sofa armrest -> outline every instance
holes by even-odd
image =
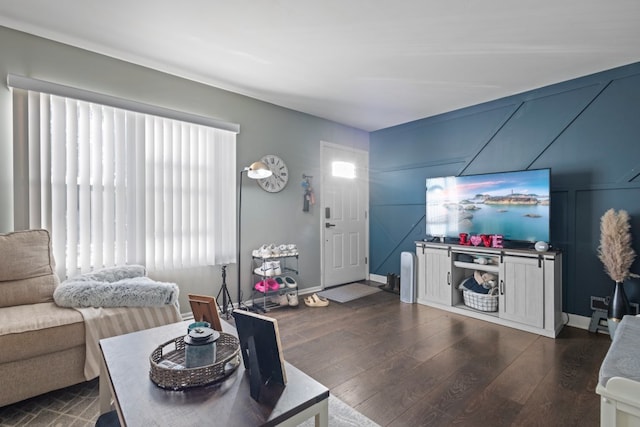
[[[595,392],[601,396],[601,426],[640,426],[640,382],[625,378],[619,377],[612,377],[607,381],[606,386],[598,384]]]

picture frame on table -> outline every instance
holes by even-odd
[[[268,382],[276,382],[286,386],[286,373],[277,320],[257,313],[235,309],[233,314],[240,343],[240,348],[245,368],[249,372],[251,397],[259,402],[260,388]]]
[[[209,296],[192,294],[188,294],[188,298],[194,318],[194,322],[208,322],[214,330],[221,332],[222,331],[222,327],[218,312],[215,298]]]

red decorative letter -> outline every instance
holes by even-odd
[[[460,240],[459,244],[462,245],[469,245],[469,241],[467,240],[468,236],[468,234],[466,233],[461,233],[459,234]]]

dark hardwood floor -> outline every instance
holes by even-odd
[[[323,308],[300,307],[274,310],[267,315],[278,319],[285,359],[330,388],[333,394],[383,426],[599,426],[599,399],[595,392],[600,365],[610,345],[609,336],[566,326],[556,340],[416,304],[401,303],[397,295],[381,292],[345,304],[333,303]]]

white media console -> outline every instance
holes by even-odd
[[[418,303],[479,319],[553,338],[557,336],[563,326],[562,311],[562,254],[556,251],[538,252],[534,250],[522,249],[495,248],[420,241],[416,243],[417,297]],[[464,279],[473,275],[475,270],[490,273],[498,277],[498,306],[497,311],[488,312],[475,309],[465,305],[459,285]],[[481,257],[486,264],[467,261],[469,257],[478,261]]]

